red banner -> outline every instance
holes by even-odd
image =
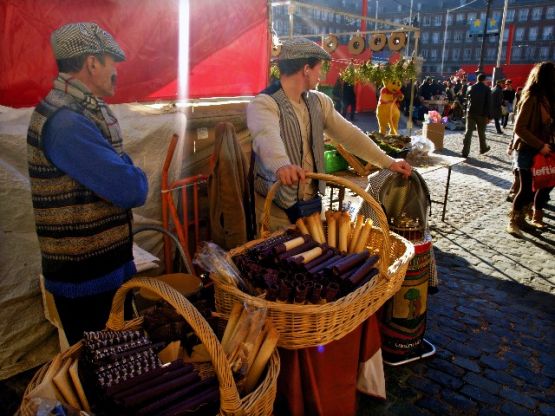
[[[266,0],[205,0],[199,1],[181,0],[47,0],[3,0],[0,4],[2,35],[0,47],[0,104],[13,107],[34,106],[50,89],[57,70],[50,44],[50,34],[57,28],[66,23],[84,21],[95,22],[112,34],[126,52],[127,60],[118,66],[118,84],[115,96],[108,101],[115,103],[177,99],[179,62],[189,63],[182,73],[188,74],[188,98],[225,97],[256,94],[267,85],[269,54],[267,27],[268,16]],[[182,41],[187,41],[188,46],[179,48],[180,32]],[[179,50],[188,51],[188,55],[179,57]]]

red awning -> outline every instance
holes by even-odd
[[[127,60],[118,66],[118,83],[116,95],[108,101],[115,103],[177,99],[179,28],[180,7],[189,6],[188,21],[182,22],[189,31],[189,73],[188,98],[225,97],[256,94],[267,85],[269,53],[267,28],[268,14],[266,0],[204,0],[200,1],[172,0],[70,0],[3,0],[0,4],[0,15],[3,19],[0,49],[0,104],[13,107],[33,106],[47,93],[57,72],[49,40],[53,30],[66,23],[82,21],[95,22],[112,34],[126,52]]]

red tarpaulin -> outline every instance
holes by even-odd
[[[108,101],[115,103],[177,99],[179,23],[189,29],[189,75],[188,98],[221,97],[255,95],[267,85],[269,56],[267,20],[268,16],[266,0],[203,0],[199,1],[177,0],[47,0],[1,0],[0,5],[0,21],[2,33],[0,48],[0,104],[13,107],[34,106],[50,89],[57,70],[50,45],[50,33],[65,23],[84,21],[95,22],[112,34],[126,52],[127,60],[118,66],[118,83],[116,95]],[[180,6],[188,9],[189,21],[179,22]]]

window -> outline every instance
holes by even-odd
[[[452,55],[452,59],[453,61],[457,61],[460,60],[460,54],[461,50],[459,49],[453,49],[451,53]]]
[[[443,17],[440,13],[439,15],[435,15],[433,19],[433,25],[436,26],[441,26],[443,21]]]
[[[339,24],[340,24],[341,20],[341,16],[340,15],[336,15],[335,18],[336,23]]]
[[[515,40],[520,41],[524,40],[525,28],[517,28],[515,32]]]
[[[430,59],[434,61],[437,61],[438,53],[437,49],[431,49],[430,55]]]
[[[501,60],[504,61],[506,60],[506,55],[507,51],[506,47],[503,47],[502,49],[501,56]]]
[[[485,12],[481,12],[480,15],[480,20],[485,21],[486,19],[486,14]]]
[[[515,9],[508,9],[507,11],[506,22],[512,22],[514,21],[515,13]]]
[[[429,41],[429,34],[430,36],[429,32],[423,32],[422,35],[422,42],[423,44],[427,44]]]
[[[423,26],[430,26],[431,24],[431,16],[429,15],[424,15],[423,18]]]
[[[494,48],[488,48],[486,51],[486,59],[489,61],[494,61],[496,58],[497,50]]]
[[[465,17],[464,13],[458,13],[456,16],[456,22],[459,23],[464,23],[465,19]]]
[[[488,39],[489,43],[497,43],[499,42],[499,38],[498,35],[493,36],[493,35],[489,36],[488,35]]]
[[[525,21],[528,19],[529,9],[527,8],[521,8],[518,13],[518,17],[519,21]]]
[[[427,57],[428,59],[429,51],[428,49],[422,49],[422,57],[426,59]]]
[[[455,31],[454,34],[454,39],[453,37],[454,42],[459,43],[462,41],[463,36],[463,32],[461,31]]]
[[[472,43],[475,38],[471,36],[470,35],[470,30],[467,30],[464,35],[465,42],[468,43]]]
[[[545,26],[543,29],[542,35],[542,39],[545,40],[552,40],[554,39],[553,30],[553,26]]]
[[[467,21],[470,25],[471,24],[476,20],[477,14],[473,12],[472,13],[468,13],[467,17]]]
[[[529,30],[528,38],[530,41],[534,41],[537,40],[538,34],[538,27],[530,27]]]
[[[525,49],[525,53],[526,59],[530,60],[534,60],[536,52],[536,48],[532,46],[530,46]]]
[[[549,47],[547,46],[543,46],[539,48],[539,59],[542,60],[547,60],[549,56]]]
[[[475,50],[474,48],[474,56],[476,61],[479,61],[481,53],[481,52],[480,48],[476,48]]]
[[[546,19],[555,19],[555,6],[549,6],[551,7],[547,7],[546,12]]]
[[[502,12],[500,11],[494,11],[492,15],[492,18],[497,22],[501,22],[502,18]]]
[[[507,29],[506,27],[503,33],[503,41],[506,42],[508,41],[509,33],[508,27]]]
[[[472,49],[470,48],[465,48],[464,51],[463,55],[463,59],[464,61],[468,61],[471,60],[472,54]]]
[[[432,43],[437,44],[439,43],[440,39],[440,33],[438,32],[433,32],[432,37]]]
[[[542,14],[543,9],[540,7],[536,7],[532,9],[532,20],[538,21],[536,20],[541,20]]]
[[[524,48],[518,47],[512,49],[512,54],[511,59],[519,61],[522,55],[522,49]]]
[[[447,25],[449,26],[453,24],[453,16],[452,14],[448,14],[447,21]]]

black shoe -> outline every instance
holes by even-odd
[[[468,154],[466,154],[463,152],[461,152],[461,156],[464,158],[468,158]]]
[[[485,149],[480,151],[480,154],[484,154],[488,152],[491,148],[490,146],[487,146]]]
[[[497,131],[497,134],[502,135],[505,133],[502,131]]]

